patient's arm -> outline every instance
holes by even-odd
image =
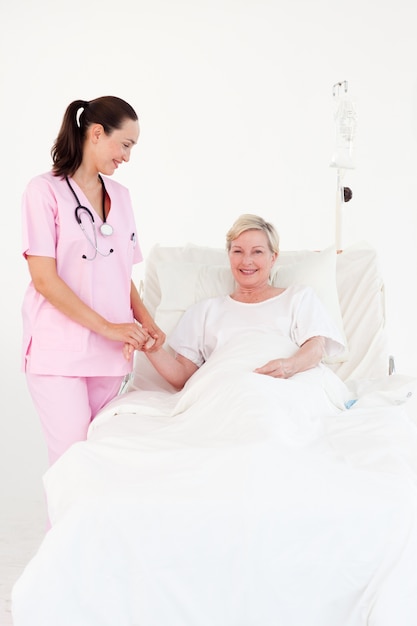
[[[279,378],[289,378],[295,374],[315,367],[321,361],[325,354],[325,337],[317,336],[311,338],[304,343],[292,357],[272,360],[263,366],[254,370],[257,373]]]
[[[198,368],[192,361],[180,355],[173,356],[163,348],[162,348],[153,352],[144,352],[155,368],[159,373],[164,378],[173,386],[177,389],[181,389],[187,381]]]

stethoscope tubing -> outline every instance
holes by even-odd
[[[101,252],[98,248],[97,230],[94,217],[92,212],[89,208],[82,205],[75,191],[69,181],[68,177],[66,177],[66,181],[77,203],[77,205],[74,211],[75,218],[87,240],[94,249],[94,257],[87,257],[86,255],[82,255],[82,259],[94,260],[99,253],[102,256],[107,257],[115,251],[111,248],[110,248],[108,253]],[[103,236],[109,236],[113,234],[113,227],[105,221],[104,200],[106,192],[104,182],[100,175],[99,178],[103,188],[103,215],[104,219],[103,223],[100,227],[100,231]],[[83,212],[87,214],[91,221],[93,233],[93,239],[90,237],[85,228],[81,217],[80,212]]]

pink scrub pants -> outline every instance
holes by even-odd
[[[49,464],[52,465],[73,443],[86,439],[88,427],[98,411],[117,395],[124,377],[75,377],[40,375],[26,372],[27,384],[35,406],[39,415],[48,450]]]

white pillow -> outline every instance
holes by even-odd
[[[156,263],[156,270],[161,297],[155,312],[155,320],[168,336],[178,322],[183,312],[194,303],[206,298],[231,293],[234,287],[234,280],[228,262],[227,254],[223,252],[222,257],[216,249],[216,261],[224,261],[224,265],[164,259]],[[336,279],[336,252],[334,246],[322,251],[281,252],[271,274],[272,283],[276,286],[287,287],[293,284],[302,284],[311,286],[315,291],[347,342],[343,327],[343,322],[338,299]],[[340,355],[326,361],[330,363],[343,362],[348,358],[348,351],[346,348]],[[203,247],[204,255],[207,256],[207,249]]]
[[[185,311],[190,305],[203,299],[231,293],[234,288],[234,280],[230,268],[226,266],[201,264],[186,262],[162,262],[157,265],[157,273],[161,290],[161,299],[156,311],[169,310]]]
[[[162,297],[160,284],[157,270],[162,263],[186,263],[212,265],[220,265],[228,267],[228,257],[225,249],[189,244],[182,246],[163,246],[156,244],[151,250],[145,262],[145,270],[143,294],[143,300],[145,305],[151,314],[155,316],[156,310],[160,303]]]

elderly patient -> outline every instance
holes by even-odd
[[[342,337],[313,289],[307,286],[276,287],[270,284],[270,273],[279,253],[279,237],[273,225],[256,215],[244,214],[237,219],[226,235],[226,245],[231,269],[235,282],[235,289],[230,295],[208,298],[193,305],[184,314],[168,340],[169,346],[173,349],[175,356],[163,348],[152,352],[145,352],[156,370],[175,388],[180,389],[213,352],[231,338],[256,328],[274,332],[278,335],[288,337],[298,348],[289,358],[277,353],[276,357],[255,370],[257,373],[278,378],[289,378],[300,372],[313,368],[319,364],[325,355],[332,356],[339,353],[344,347]]]

